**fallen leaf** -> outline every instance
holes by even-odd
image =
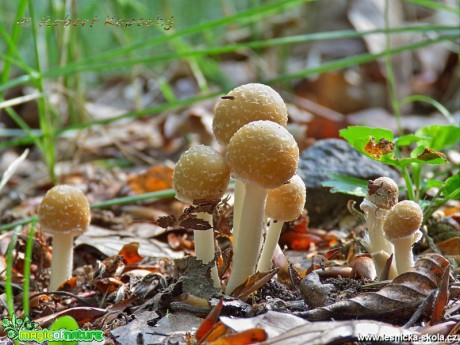
[[[209,332],[202,340],[197,343],[200,344],[204,341],[209,342],[214,341],[230,332],[231,332],[230,328],[221,322],[218,322],[218,323],[214,325],[212,329]]]
[[[125,244],[122,248],[118,254],[118,255],[122,257],[126,265],[132,265],[137,263],[141,261],[143,258],[138,252],[139,246],[140,246],[139,242],[130,242],[132,243]]]
[[[309,311],[297,313],[300,316],[311,321],[315,321],[326,320],[331,318],[340,319],[351,318],[388,319],[392,320],[409,318],[417,308],[432,292],[440,287],[441,281],[449,263],[443,256],[436,254],[427,254],[419,259],[412,270],[402,274],[397,277],[390,283],[377,292],[363,293],[351,299],[338,302],[325,307],[317,308]]]
[[[439,285],[439,289],[435,298],[433,305],[433,312],[431,318],[431,324],[433,325],[439,323],[443,320],[444,312],[448,302],[449,298],[449,266],[448,265],[442,277]]]
[[[211,311],[203,321],[197,331],[195,335],[196,340],[199,342],[205,337],[205,335],[209,333],[218,320],[218,318],[222,309],[223,303],[221,299],[218,303]]]
[[[172,182],[173,168],[163,165],[159,165],[150,168],[146,171],[136,175],[131,176],[128,180],[128,184],[129,184],[133,192],[137,194],[141,194],[163,190],[167,189],[172,188]]]
[[[264,329],[258,328],[254,328],[239,333],[233,334],[228,335],[221,337],[214,341],[205,343],[208,345],[233,345],[237,344],[240,345],[253,344],[258,343],[267,339],[267,335]]]
[[[369,336],[370,339],[388,337],[408,337],[419,333],[381,322],[366,320],[352,320],[350,321],[333,321],[313,322],[298,326],[278,336],[263,342],[259,345],[285,345],[283,344],[296,345],[313,344],[318,345],[341,344],[352,344],[358,341],[363,342],[362,337]],[[370,340],[369,343],[375,343]]]
[[[376,144],[373,137],[372,136],[370,140],[363,148],[365,152],[377,159],[380,159],[381,156],[384,155],[391,153],[394,151],[395,145],[393,142],[388,140],[384,138],[381,138]]]
[[[91,307],[74,307],[49,315],[33,320],[39,323],[42,328],[48,327],[58,318],[65,315],[73,317],[77,321],[80,326],[97,318],[107,313],[107,310],[99,308]]]
[[[248,278],[244,283],[240,285],[233,291],[231,295],[236,297],[242,300],[244,300],[251,294],[267,283],[278,271],[278,267],[270,271],[261,273],[262,272],[258,272]]]

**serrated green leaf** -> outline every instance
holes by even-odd
[[[356,196],[360,197],[364,197],[367,195],[368,185],[368,181],[361,179],[339,174],[329,174],[330,180],[323,181],[321,184],[325,187],[330,187],[332,193],[342,193]]]

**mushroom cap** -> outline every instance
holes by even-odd
[[[182,154],[177,163],[173,175],[173,188],[176,190],[176,199],[192,204],[194,200],[201,199],[212,200],[222,198],[228,187],[230,176],[230,170],[223,156],[217,151],[211,147],[203,145],[197,145],[192,147]]]
[[[238,130],[231,139],[227,147],[227,162],[236,176],[244,182],[248,182],[255,183],[266,189],[272,189],[280,186],[287,181],[295,174],[299,155],[299,150],[294,138],[285,128],[278,124],[270,121],[255,121],[245,125]]]
[[[227,94],[227,98],[220,99],[216,105],[214,112],[215,114],[213,121],[213,131],[216,138],[220,144],[224,146],[228,144],[231,138],[239,128],[248,123],[259,120],[267,120],[275,122],[285,126],[288,119],[287,108],[281,96],[273,89],[267,85],[256,83],[250,83],[238,87],[234,89]]]
[[[265,208],[265,213],[267,217],[285,222],[297,219],[304,207],[306,198],[306,187],[304,182],[298,175],[294,175],[288,182],[277,188],[269,190]]]
[[[77,235],[86,232],[89,226],[91,218],[90,206],[86,197],[81,190],[75,187],[67,185],[59,185],[50,189],[45,195],[38,209],[39,222],[45,232],[52,234],[72,233],[73,235]]]
[[[389,210],[398,202],[398,198],[399,194],[398,186],[395,181],[390,178],[386,177],[380,177],[372,181],[371,179],[368,184],[368,193],[366,198],[378,207]]]
[[[396,204],[388,213],[385,219],[383,227],[386,237],[390,240],[409,236],[415,233],[421,226],[423,219],[423,215],[422,210],[416,202],[408,200],[404,200]]]

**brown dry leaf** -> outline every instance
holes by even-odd
[[[425,148],[423,152],[419,155],[416,157],[419,159],[427,161],[439,158],[446,159],[446,155],[445,155],[442,153],[434,150],[430,148]]]
[[[378,337],[382,338],[391,336],[396,337],[406,337],[418,333],[405,329],[381,322],[366,320],[353,320],[349,321],[333,321],[313,322],[298,326],[289,330],[288,331],[266,341],[259,345],[281,345],[285,344],[294,345],[315,344],[315,345],[338,344],[353,344],[362,336]]]
[[[172,180],[173,170],[171,167],[164,165],[159,165],[150,168],[146,171],[136,175],[132,176],[128,179],[128,183],[134,193],[139,194],[158,191],[167,189],[172,188]]]
[[[204,339],[205,335],[207,335],[215,325],[217,321],[223,306],[223,302],[221,299],[215,307],[214,307],[203,321],[200,326],[196,332],[195,337],[198,342],[199,342]]]
[[[458,264],[460,264],[460,237],[454,237],[438,243],[437,244],[438,247],[444,255],[446,255],[453,256]]]
[[[444,312],[448,302],[449,298],[449,265],[443,275],[440,282],[439,286],[439,290],[434,301],[433,306],[433,312],[431,316],[431,324],[433,325],[439,323],[443,320]]]
[[[254,328],[242,332],[221,337],[216,340],[211,342],[207,342],[206,344],[211,345],[233,345],[237,344],[240,345],[253,344],[258,343],[267,339],[267,333],[261,328]]]
[[[126,265],[132,265],[137,263],[141,261],[143,258],[138,252],[139,246],[140,246],[139,242],[130,242],[132,243],[125,244],[122,248],[118,254],[118,255],[122,257]]]
[[[363,148],[365,152],[366,152],[375,158],[379,160],[382,155],[385,155],[393,152],[395,147],[394,143],[384,138],[381,138],[376,144],[375,142],[373,136],[368,143]]]
[[[268,272],[258,272],[248,278],[244,283],[239,286],[233,291],[231,295],[244,300],[251,294],[256,291],[265,284],[278,272],[278,267]]]
[[[327,320],[331,318],[340,319],[352,318],[387,319],[409,318],[422,302],[434,291],[440,288],[442,278],[450,263],[443,256],[436,254],[427,254],[419,259],[412,270],[402,274],[395,278],[392,283],[387,285],[377,292],[363,293],[349,300],[341,301],[325,307],[318,308],[305,312],[299,313],[299,315],[311,321]]]
[[[81,326],[86,323],[91,321],[107,313],[107,310],[99,308],[91,307],[74,307],[49,315],[33,320],[34,322],[38,322],[42,328],[44,327],[48,327],[59,317],[67,315],[73,317],[77,322]]]
[[[223,336],[231,332],[230,328],[221,322],[218,322],[209,332],[203,340],[207,342],[209,342],[214,341]],[[198,344],[202,343],[203,342],[199,341]]]

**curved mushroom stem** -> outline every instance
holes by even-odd
[[[248,277],[255,273],[255,269],[260,249],[263,224],[265,203],[267,196],[267,190],[254,183],[245,183],[246,192],[244,198],[243,207],[241,215],[240,229],[236,246],[238,250],[234,257],[232,271],[226,289],[226,294],[231,294],[235,288],[244,283]]]
[[[206,230],[194,230],[194,237],[196,258],[206,264],[213,260],[215,257],[215,242],[214,237],[213,228]],[[216,264],[211,267],[211,279],[212,277],[214,287],[221,289],[221,284]],[[197,217],[208,222],[213,227],[212,215],[208,213],[198,213]]]
[[[237,251],[236,246],[237,240],[239,233],[239,229],[241,220],[241,216],[243,205],[245,193],[245,186],[243,182],[239,179],[235,179],[234,196],[233,222],[233,252],[236,253]]]
[[[51,291],[56,291],[59,286],[68,279],[72,277],[73,259],[73,235],[70,233],[60,233],[62,234],[55,233],[54,235],[53,233],[52,250],[51,271],[50,288]]]
[[[392,241],[394,245],[395,249],[395,259],[398,275],[410,271],[414,265],[414,261],[412,249],[412,245],[416,242],[421,238],[421,233],[422,232],[418,231],[413,234],[409,236],[398,238],[393,238]]]
[[[274,254],[276,246],[277,245],[284,222],[272,219],[266,234],[265,241],[259,261],[257,267],[257,271],[262,272],[266,272],[270,270],[271,266],[272,258]]]

